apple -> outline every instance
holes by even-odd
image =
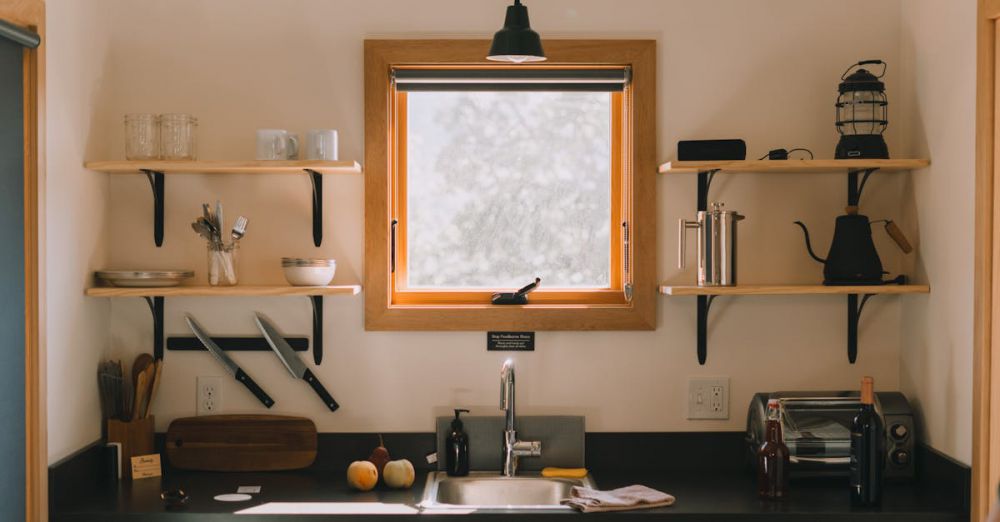
[[[412,463],[406,459],[389,461],[384,468],[383,479],[386,485],[392,488],[403,489],[411,487],[415,479],[415,472]]]
[[[347,470],[347,482],[351,487],[360,491],[370,491],[375,487],[378,481],[378,472],[375,466],[372,462],[366,460],[364,461],[355,461],[350,464]]]

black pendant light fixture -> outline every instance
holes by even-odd
[[[515,63],[538,62],[546,60],[538,33],[532,30],[530,26],[527,7],[521,4],[521,0],[515,0],[514,4],[507,7],[504,27],[495,34],[487,60]]]

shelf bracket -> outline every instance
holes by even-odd
[[[321,246],[323,237],[323,179],[321,173],[312,169],[303,169],[310,177],[312,184],[312,229],[314,245],[317,247]]]
[[[864,294],[859,305],[858,300],[858,294],[848,294],[848,359],[851,364],[855,363],[857,358],[858,344],[858,325],[862,311],[866,303],[874,294]]]
[[[145,299],[149,307],[153,317],[153,354],[154,360],[162,360],[164,352],[164,297],[160,296],[151,297],[146,295]]]
[[[314,362],[317,366],[321,364],[323,353],[323,296],[309,296],[313,310],[313,352]]]
[[[709,309],[713,300],[717,296],[697,296],[697,353],[699,364],[704,365],[707,359],[707,321]],[[715,175],[720,169],[711,169],[704,171],[698,171],[697,190],[697,211],[707,211],[709,189]]]
[[[708,314],[712,303],[717,296],[707,296],[701,295],[697,297],[697,355],[700,366],[706,364],[707,356],[707,332]]]
[[[149,169],[141,169],[141,173],[145,174],[151,186],[154,200],[154,241],[157,247],[161,247],[163,243],[164,229],[164,206],[165,178],[163,172]]]
[[[709,189],[715,175],[721,169],[710,169],[712,170],[700,171],[698,173],[697,202],[697,211],[706,211],[707,209]]]
[[[870,168],[868,169],[848,170],[848,189],[847,206],[858,206],[861,195],[870,175],[879,169],[877,168]]]

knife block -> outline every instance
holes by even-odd
[[[120,443],[122,447],[122,457],[121,462],[123,478],[131,478],[131,458],[135,456],[146,455],[154,453],[154,434],[155,424],[154,419],[152,415],[145,418],[125,422],[115,419],[108,419],[107,424],[107,441]]]

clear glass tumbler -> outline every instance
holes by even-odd
[[[196,160],[196,137],[197,119],[187,114],[160,114],[161,158],[169,160]]]
[[[127,114],[124,119],[126,140],[125,147],[126,160],[153,160],[159,158],[160,146],[160,130],[159,117],[154,114]]]
[[[227,244],[217,241],[210,241],[208,244],[208,280],[210,286],[235,286],[238,282],[238,266],[239,256],[238,243],[234,242]]]

